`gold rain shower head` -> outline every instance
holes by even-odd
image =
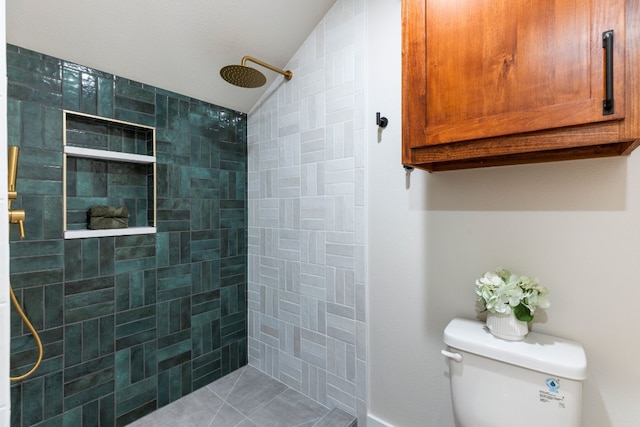
[[[223,79],[232,84],[240,87],[249,88],[256,88],[266,84],[266,77],[259,71],[254,68],[246,66],[246,61],[250,61],[260,65],[273,71],[284,75],[286,80],[291,80],[293,73],[288,70],[282,70],[250,56],[246,56],[242,58],[241,65],[229,65],[224,67],[220,70],[220,74]]]

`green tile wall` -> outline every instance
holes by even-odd
[[[26,209],[26,239],[20,240],[15,226],[11,231],[11,280],[17,296],[40,334],[45,349],[43,362],[34,376],[11,387],[12,427],[33,426],[122,426],[197,389],[247,363],[246,287],[247,197],[246,115],[181,95],[28,50],[7,45],[8,88],[8,143],[21,146],[18,179],[19,198],[13,207]],[[68,240],[62,239],[62,113],[64,109],[153,126],[157,128],[157,234]],[[13,310],[11,322],[11,376],[17,375],[27,370],[36,358],[36,344]],[[93,166],[80,164],[78,170]]]

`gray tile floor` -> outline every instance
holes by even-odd
[[[356,421],[354,417],[337,408],[330,410],[254,368],[246,366],[160,409],[129,425],[131,427],[172,427],[176,426],[211,427],[356,427]]]

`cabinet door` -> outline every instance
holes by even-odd
[[[405,113],[415,126],[409,135],[409,146],[413,147],[515,134],[624,118],[624,52],[625,36],[623,0],[404,0],[404,93]],[[613,113],[603,114],[603,102],[606,90],[606,51],[603,47],[603,31],[614,30],[613,57]]]

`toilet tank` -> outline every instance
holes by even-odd
[[[586,376],[586,358],[583,347],[579,343],[531,331],[523,341],[507,341],[493,336],[481,321],[454,318],[444,330],[444,341],[448,348],[442,353],[447,355],[453,407],[457,425],[461,427],[504,427],[508,426],[531,427],[577,427],[581,426],[582,401],[582,383]]]

